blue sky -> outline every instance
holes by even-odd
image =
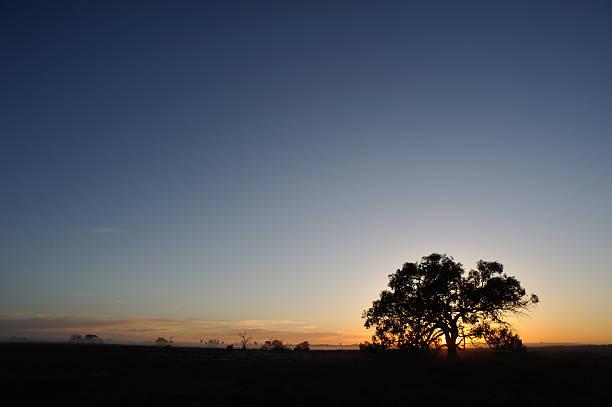
[[[448,253],[472,268],[479,259],[498,260],[543,300],[530,319],[519,322],[526,340],[612,342],[609,255],[612,244],[611,138],[612,112],[611,6],[603,2],[521,2],[485,2],[272,2],[164,3],[3,2],[1,7],[0,176],[0,312],[8,319],[31,317],[46,318],[191,318],[207,321],[295,321],[309,333],[326,332],[366,336],[360,316],[397,266],[435,251]]]

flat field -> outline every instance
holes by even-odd
[[[461,353],[458,361],[449,361],[441,354],[435,358],[421,357],[394,351],[378,354],[371,354],[355,351],[268,352],[193,348],[113,345],[33,344],[0,344],[0,388],[4,400],[15,395],[18,406],[34,400],[56,405],[101,405],[108,406],[127,401],[134,405],[271,405],[282,403],[288,406],[301,405],[343,405],[428,406],[443,404],[449,406],[551,406],[555,405],[612,406],[612,346],[576,346],[529,348],[525,353],[504,353],[470,350]]]

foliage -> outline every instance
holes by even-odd
[[[523,351],[527,348],[523,344],[518,334],[512,331],[510,327],[505,326],[493,327],[489,322],[483,322],[472,330],[473,337],[484,339],[487,344],[492,348],[498,351],[508,350],[511,351]]]
[[[163,337],[158,337],[155,341],[156,344],[163,345],[168,345],[172,342],[171,341],[166,339]]]
[[[94,334],[87,334],[83,336],[79,335],[71,335],[69,340],[70,342],[83,343],[103,343],[103,339]]]
[[[485,333],[474,328],[479,324],[485,322],[508,325],[505,319],[508,314],[520,315],[531,306],[539,302],[536,295],[527,296],[524,289],[516,278],[505,274],[502,265],[496,262],[478,261],[476,270],[470,270],[467,277],[461,263],[455,262],[452,257],[434,253],[415,263],[406,263],[393,274],[389,275],[388,289],[381,292],[378,300],[373,301],[372,307],[364,311],[365,328],[376,328],[372,339],[381,346],[415,350],[438,349],[443,346],[448,348],[449,356],[455,356],[459,344]]]
[[[262,345],[261,350],[271,350],[278,351],[285,350],[282,340],[276,339],[270,339],[272,340],[268,340]]]
[[[387,349],[387,346],[379,342],[377,342],[375,338],[373,338],[373,342],[365,341],[364,343],[360,343],[359,345],[359,349],[360,351],[369,352],[375,352],[382,351]]]
[[[305,341],[298,344],[294,347],[294,351],[303,352],[311,351],[310,350],[310,346],[308,341]]]

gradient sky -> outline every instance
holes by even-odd
[[[361,313],[386,285],[388,275],[404,263],[434,252],[447,253],[470,269],[480,259],[497,260],[542,300],[534,313],[517,324],[525,341],[612,343],[612,276],[609,257],[612,246],[612,6],[606,1],[546,2],[192,2],[121,2],[3,1],[0,7],[0,335],[53,336],[92,332],[111,338],[152,338],[164,332],[186,340],[209,335],[231,338],[237,329],[252,329],[256,336],[336,342],[366,339]]]

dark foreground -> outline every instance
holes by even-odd
[[[450,406],[546,406],[551,405],[608,406],[612,401],[612,346],[591,346],[532,348],[522,354],[501,354],[479,351],[465,351],[459,361],[451,362],[444,359],[419,358],[398,353],[367,354],[356,351],[313,351],[308,353],[248,351],[227,352],[223,350],[194,348],[166,348],[111,345],[26,344],[0,344],[0,390],[4,400],[17,395],[17,405],[24,405],[27,401],[38,400],[54,405],[99,405],[110,406],[124,400],[137,405],[273,405],[280,402],[286,405],[414,405],[429,406],[443,404]]]

